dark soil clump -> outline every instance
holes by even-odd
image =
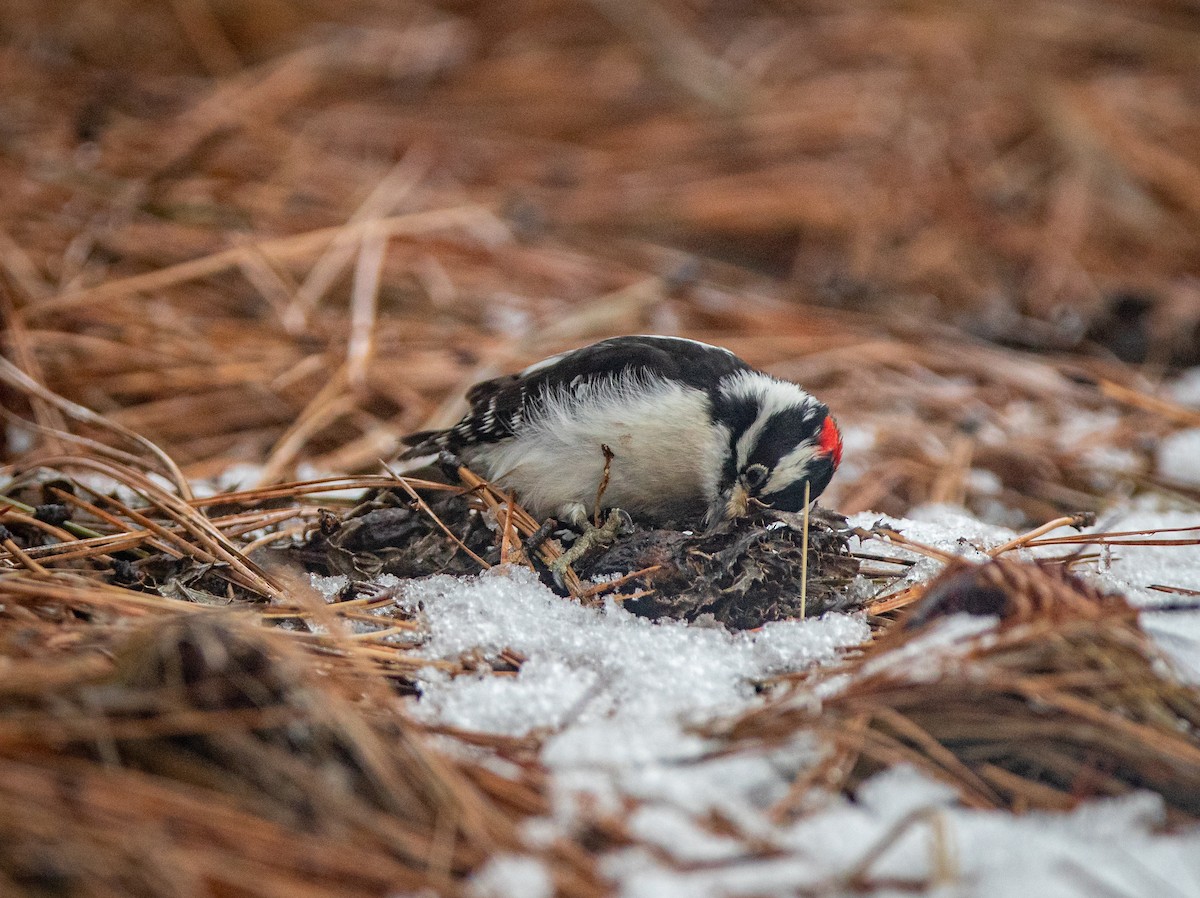
[[[810,517],[807,573],[804,566],[803,521],[799,514],[770,513],[711,532],[652,527],[635,522],[606,547],[599,547],[572,565],[585,584],[585,597],[611,594],[631,612],[645,617],[717,622],[738,629],[754,628],[768,622],[858,607],[848,588],[858,569],[858,560],[850,554],[844,518],[818,507]],[[365,580],[385,573],[410,579],[439,574],[467,575],[481,568],[473,554],[489,564],[501,563],[500,531],[493,517],[462,494],[441,492],[424,497],[432,514],[414,506],[407,496],[381,491],[339,519],[331,518],[300,552],[309,568]],[[571,593],[553,571],[537,558],[532,562],[545,583],[564,595]],[[614,583],[610,591],[603,589],[605,581]]]

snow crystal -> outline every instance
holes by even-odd
[[[309,577],[310,585],[329,602],[334,602],[343,594],[349,585],[350,581],[349,576],[340,574],[339,575],[323,576],[310,573]]]
[[[948,553],[982,561],[986,556],[983,550],[1004,544],[1016,536],[1015,532],[1007,528],[982,522],[957,505],[926,504],[912,509],[907,518],[896,518],[869,512],[854,515],[849,518],[850,526],[869,529],[878,522],[912,540]],[[889,553],[898,558],[920,559],[926,557],[882,540],[870,540],[868,551]]]
[[[890,769],[872,778],[860,786],[855,795],[855,801],[863,809],[898,819],[905,817],[919,810],[946,805],[954,801],[957,792],[949,786],[932,780],[910,767],[901,765]]]
[[[1169,398],[1180,404],[1194,408],[1200,408],[1200,367],[1194,367],[1184,371],[1170,387],[1168,392]]]
[[[816,619],[772,623],[753,633],[694,627],[674,621],[653,622],[634,616],[613,603],[601,608],[584,607],[555,595],[524,568],[496,568],[472,578],[435,577],[409,584],[382,577],[379,584],[395,590],[397,604],[420,613],[428,632],[421,650],[428,658],[493,657],[507,648],[526,658],[516,676],[424,676],[417,716],[465,728],[518,736],[537,730],[547,734],[540,758],[552,771],[553,824],[560,832],[585,812],[619,813],[623,795],[644,801],[640,827],[675,819],[680,833],[689,816],[716,810],[747,828],[767,829],[760,810],[784,796],[790,776],[815,749],[806,740],[766,756],[704,759],[712,744],[691,727],[708,720],[733,716],[759,700],[753,684],[772,676],[834,661],[842,648],[860,643],[870,634],[862,617],[831,613]],[[678,851],[711,856],[719,837],[692,830]],[[526,826],[536,845],[550,838],[546,827]]]
[[[977,494],[993,496],[1001,493],[1004,487],[1003,482],[998,475],[988,469],[972,468],[966,473],[965,484],[970,491]]]
[[[1071,414],[1061,419],[1055,433],[1055,441],[1061,450],[1083,449],[1098,443],[1106,441],[1107,437],[1121,426],[1122,417],[1116,410],[1090,411],[1075,409]]]
[[[554,891],[552,876],[541,861],[528,856],[507,854],[493,857],[473,876],[467,891],[469,898],[552,898]]]
[[[14,458],[32,450],[37,442],[37,434],[32,428],[28,428],[11,421],[6,424],[5,437],[10,456]]]
[[[425,688],[424,699],[417,708],[417,716],[483,731],[518,737],[536,730],[559,729],[570,720],[576,710],[580,710],[598,680],[593,672],[572,667],[560,661],[539,656],[525,661],[516,677],[504,677],[486,674],[477,678],[463,677],[440,688]]]
[[[1200,547],[1183,545],[1145,546],[1115,545],[1111,547],[1112,562],[1109,571],[1093,575],[1101,587],[1123,593],[1136,603],[1151,606],[1178,600],[1180,596],[1149,589],[1153,585],[1200,591]],[[1143,537],[1132,536],[1124,538],[1153,540],[1172,539],[1183,541],[1200,540],[1200,512],[1169,511],[1165,512],[1132,511],[1118,516],[1111,513],[1102,517],[1100,525],[1087,531],[1137,531],[1161,528],[1192,528],[1175,532],[1153,534]]]
[[[1176,432],[1166,437],[1159,443],[1156,460],[1158,474],[1168,480],[1183,486],[1200,486],[1200,427]]]
[[[694,817],[675,808],[662,805],[643,806],[626,821],[630,833],[648,845],[655,845],[679,862],[688,863],[710,862],[731,859],[745,852],[745,847],[739,840],[707,831],[701,828]]]
[[[980,637],[990,633],[996,628],[998,618],[991,616],[980,616],[963,613],[949,616],[938,620],[926,630],[896,649],[869,660],[862,668],[862,675],[868,676],[891,670],[911,682],[932,681],[945,675],[947,665],[968,650],[979,647]]]
[[[1097,444],[1086,449],[1079,455],[1079,463],[1086,467],[1089,481],[1094,489],[1110,490],[1118,483],[1120,477],[1138,474],[1144,467],[1141,455],[1132,450],[1101,444]]]
[[[929,504],[912,509],[908,518],[896,518],[869,512],[852,515],[848,520],[850,526],[869,530],[877,524],[897,531],[907,538],[940,551],[974,561],[985,561],[988,557],[985,550],[1008,542],[1016,536],[1015,531],[979,520],[957,506]],[[863,552],[914,562],[901,580],[889,587],[889,591],[930,579],[943,568],[942,562],[882,538],[862,540]]]
[[[840,649],[863,641],[869,633],[860,617],[841,614],[830,614],[819,618],[804,621],[792,620],[767,623],[754,634],[738,639],[749,639],[752,660],[762,674],[773,675],[803,669],[817,663],[835,659]]]
[[[1141,617],[1141,625],[1155,640],[1164,653],[1171,659],[1174,674],[1189,683],[1200,684],[1200,600],[1194,599],[1198,606],[1198,612],[1144,613]]]
[[[861,868],[870,878],[913,885],[895,894],[922,891],[928,881],[940,886],[936,894],[983,896],[990,898],[1090,898],[1096,894],[1197,896],[1200,892],[1200,855],[1195,832],[1168,836],[1156,834],[1164,819],[1161,800],[1145,793],[1084,805],[1068,815],[1033,813],[1021,816],[956,807],[951,790],[908,768],[898,766],[864,783],[854,802],[836,797],[827,808],[778,831],[773,843],[782,853],[774,857],[736,859],[721,842],[713,845],[725,864],[681,870],[640,847],[608,856],[601,869],[619,882],[621,898],[726,898],[804,893],[843,894],[845,871]]]

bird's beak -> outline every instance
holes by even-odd
[[[710,535],[720,530],[728,521],[746,514],[749,507],[749,496],[748,491],[744,484],[737,482],[733,486],[713,500],[705,517],[706,525],[705,534]]]
[[[743,516],[748,512],[749,502],[749,493],[747,487],[739,481],[733,485],[726,500],[722,515],[723,520],[729,520]]]

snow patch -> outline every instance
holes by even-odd
[[[1165,437],[1159,444],[1156,457],[1157,472],[1163,478],[1183,486],[1200,486],[1200,427],[1176,432]]]
[[[813,620],[772,623],[756,633],[694,627],[675,621],[653,622],[632,615],[613,603],[592,609],[558,597],[525,568],[495,568],[474,578],[434,577],[411,583],[383,576],[378,585],[394,590],[400,607],[421,613],[428,633],[420,651],[429,658],[453,660],[470,654],[492,659],[508,648],[527,658],[516,677],[425,678],[418,714],[462,728],[521,735],[536,729],[558,730],[545,745],[543,761],[555,767],[597,766],[609,768],[691,758],[705,750],[706,742],[689,731],[692,725],[734,712],[755,700],[754,682],[835,659],[840,649],[862,642],[870,633],[861,617],[833,613]]]
[[[1170,387],[1168,391],[1169,398],[1178,403],[1193,408],[1200,409],[1200,366],[1184,370],[1178,378]]]
[[[553,879],[550,872],[542,862],[532,857],[510,854],[497,856],[488,860],[472,879],[467,892],[469,898],[537,898],[552,898],[554,891]]]

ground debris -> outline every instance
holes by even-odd
[[[774,520],[747,520],[714,533],[657,529],[640,530],[624,538],[579,573],[586,577],[596,578],[655,568],[637,581],[653,591],[623,603],[633,613],[649,617],[669,617],[693,621],[703,616],[737,629],[754,628],[770,621],[820,614],[830,610],[848,610],[854,605],[846,589],[858,570],[858,562],[848,552],[844,518],[823,509],[811,519],[805,608],[801,608],[802,548],[803,524],[798,515],[776,515]]]
[[[358,579],[390,574],[405,578],[442,574],[465,575],[479,572],[479,565],[442,531],[430,517],[410,505],[405,496],[382,490],[348,512],[335,527],[330,523],[328,531],[315,534],[304,551],[304,560],[309,563],[327,563],[330,573],[339,573]],[[493,531],[488,527],[482,512],[471,508],[461,495],[441,493],[429,498],[431,508],[459,539],[491,563],[499,562],[499,553],[494,544]]]
[[[845,519],[819,507],[811,517],[805,607],[801,608],[801,582],[804,577],[803,522],[801,515],[775,513],[708,532],[634,525],[619,534],[605,550],[583,557],[573,567],[594,595],[606,580],[623,591],[616,596],[630,612],[644,617],[715,621],[740,630],[757,627],[767,622],[855,607],[847,588],[858,570],[858,561],[849,552]],[[438,574],[466,575],[478,572],[480,566],[463,547],[490,564],[500,563],[500,534],[494,523],[463,494],[441,492],[427,497],[430,509],[461,546],[427,514],[410,506],[406,497],[384,491],[373,496],[346,514],[338,526],[317,531],[300,552],[304,562],[317,570],[366,580],[386,573],[407,579]],[[566,591],[544,564],[532,561],[545,583],[565,595]]]

